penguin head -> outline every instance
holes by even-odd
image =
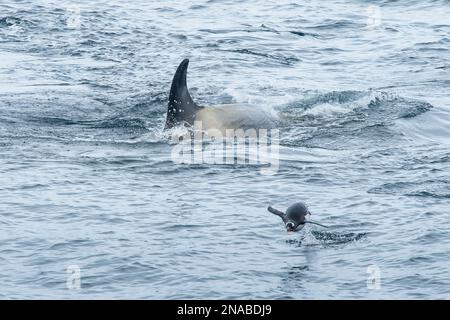
[[[285,225],[287,232],[292,232],[296,231],[299,226],[306,224],[306,215],[310,213],[305,204],[301,202],[297,202],[292,205],[287,209],[286,213],[273,208],[270,205],[267,210],[272,213],[281,217]]]
[[[290,221],[288,221],[285,225],[287,232],[291,232],[295,231],[295,229],[299,226],[296,226],[294,222]]]
[[[306,221],[306,215],[310,214],[308,209],[306,205],[305,204],[301,202],[297,202],[290,206],[287,210],[285,216],[285,222],[286,230],[289,232],[295,231],[300,225],[304,225]]]
[[[268,207],[268,211],[280,217],[284,223],[286,228],[287,232],[292,232],[296,231],[299,226],[303,226],[307,223],[318,225],[325,228],[329,228],[328,227],[319,223],[311,221],[306,221],[306,216],[311,214],[306,205],[301,202],[297,202],[292,205],[287,209],[285,213],[270,206]]]

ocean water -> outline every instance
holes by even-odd
[[[87,1],[1,0],[0,13],[0,298],[59,299],[135,298],[156,299],[307,299],[450,298],[450,3],[446,1],[322,1],[202,0],[193,4],[189,1]],[[162,132],[171,80],[180,60],[190,58],[188,80],[191,93],[200,104],[247,103],[269,110],[280,119],[279,170],[273,175],[262,174],[260,165],[179,164],[170,156],[175,144]],[[313,219],[331,228],[308,225],[299,232],[287,234],[280,219],[265,210],[269,204],[283,210],[295,201],[307,202]]]

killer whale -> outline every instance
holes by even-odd
[[[173,78],[170,91],[165,125],[164,130],[180,125],[192,126],[195,121],[201,121],[204,129],[217,129],[223,131],[227,129],[270,129],[276,127],[276,119],[271,115],[256,106],[245,104],[230,104],[211,106],[200,106],[194,102],[189,92],[187,85],[187,71],[189,63],[189,59],[184,59],[178,67]]]

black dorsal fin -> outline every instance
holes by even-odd
[[[169,97],[169,101],[166,122],[165,129],[173,127],[184,122],[189,124],[193,124],[195,116],[200,107],[195,104],[190,95],[187,86],[186,77],[187,79],[187,71],[189,63],[189,59],[184,59],[179,65],[173,78]]]

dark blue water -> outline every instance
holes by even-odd
[[[24,1],[1,0],[0,15],[0,298],[311,298],[448,298],[450,294],[450,72],[450,4],[446,1],[326,1],[297,4],[291,1],[199,1],[195,6],[187,1]],[[220,103],[249,103],[271,110],[280,120],[280,167],[275,175],[262,175],[257,165],[182,165],[171,160],[172,143],[162,131],[172,75],[181,59],[190,57],[189,86],[194,99],[204,105]],[[269,203],[281,209],[300,199],[308,204],[314,220],[332,226],[328,229],[310,225],[295,234],[286,234],[280,219],[265,211]],[[80,288],[71,286],[67,268],[80,268]],[[370,286],[371,270],[377,270],[377,287]]]

